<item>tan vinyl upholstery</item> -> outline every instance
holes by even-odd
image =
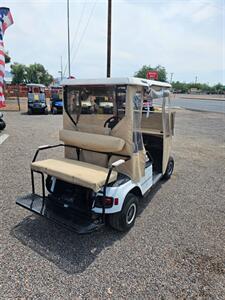
[[[123,139],[117,137],[109,136],[98,134],[82,132],[74,131],[70,130],[66,130],[62,129],[64,130],[60,130],[59,134],[60,140],[64,142],[65,144],[70,145],[76,146],[79,148],[88,149],[88,150],[104,152],[108,153],[115,152],[119,152],[124,148],[125,142]]]
[[[39,171],[67,182],[89,188],[96,192],[100,190],[104,184],[106,180],[109,169],[91,164],[84,162],[74,160],[66,159],[48,159],[46,160],[39,161],[31,163],[31,169],[35,171]],[[109,183],[117,180],[117,171],[112,171],[109,181]]]

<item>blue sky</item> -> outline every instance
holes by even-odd
[[[131,76],[144,64],[155,66],[159,64],[165,66],[169,77],[172,71],[174,80],[193,82],[197,76],[199,82],[207,82],[211,84],[219,82],[225,83],[225,1],[221,0],[140,0],[113,0],[112,43],[112,77]],[[9,52],[13,62],[28,64],[36,62],[43,64],[54,77],[59,76],[60,62],[60,57],[63,57],[63,68],[67,74],[68,70],[66,65],[67,59],[66,0],[6,0],[2,0],[0,5],[10,7],[15,23],[6,32],[4,37],[5,47]],[[71,30],[71,58],[72,62],[71,69],[74,76],[78,78],[84,78],[105,77],[106,71],[106,34],[107,0],[70,0]]]

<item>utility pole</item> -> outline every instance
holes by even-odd
[[[170,73],[171,77],[170,75],[170,83],[172,83],[172,81],[174,73]]]
[[[69,11],[69,0],[67,0],[67,21],[68,31],[67,29],[68,35],[68,74],[69,78],[71,76],[70,61],[70,26]]]
[[[198,77],[196,75],[195,77],[195,85],[197,82]]]
[[[61,55],[60,67],[60,71],[57,72],[60,73],[60,76],[62,82],[63,76],[63,68],[62,61],[62,57]]]
[[[110,77],[111,75],[111,31],[112,15],[112,0],[108,0],[108,20],[107,37],[107,77]]]

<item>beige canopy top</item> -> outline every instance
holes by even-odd
[[[80,86],[107,85],[132,85],[149,87],[156,86],[154,87],[167,88],[171,88],[171,86],[169,83],[146,79],[134,77],[125,77],[123,78],[110,78],[90,79],[66,79],[61,82],[62,87],[63,86]]]

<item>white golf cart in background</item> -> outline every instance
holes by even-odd
[[[21,206],[53,221],[69,227],[79,233],[86,233],[94,231],[107,222],[114,228],[120,231],[127,231],[133,226],[137,215],[138,205],[144,195],[162,178],[168,179],[172,175],[174,164],[173,159],[170,155],[174,121],[174,114],[170,111],[169,104],[170,84],[161,82],[136,78],[108,78],[104,79],[76,80],[71,79],[63,81],[64,95],[63,128],[59,133],[59,139],[63,142],[56,145],[40,146],[36,152],[31,165],[32,193],[18,198],[16,203]],[[57,147],[65,147],[64,158],[53,158],[37,161],[38,152]],[[143,100],[146,94],[153,99],[161,99],[162,108],[154,111],[147,107],[143,111]],[[42,180],[42,195],[35,194],[34,173],[40,173]],[[90,99],[92,108],[90,115],[83,110],[82,103]],[[101,109],[97,99],[103,99],[109,109]]]

